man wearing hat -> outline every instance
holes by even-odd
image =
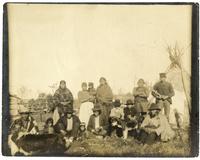
[[[161,110],[156,103],[152,103],[149,109],[148,115],[145,118],[141,125],[141,130],[140,134],[139,139],[143,144],[148,144],[150,145],[154,143],[158,140],[165,141],[165,142],[173,138],[175,134],[174,135],[174,131],[171,128],[167,119],[166,116],[160,113]]]
[[[64,138],[65,136],[65,139],[70,139],[68,140],[72,141],[77,138],[78,133],[80,125],[80,121],[78,117],[75,115],[73,115],[73,111],[74,112],[72,108],[65,107],[64,110],[65,115],[60,118],[55,126],[55,128],[56,132],[60,133]]]
[[[104,115],[100,112],[102,112],[101,109],[100,105],[99,104],[95,104],[94,108],[92,109],[93,111],[93,115],[90,116],[89,122],[87,128],[88,131],[97,136],[105,137],[107,133],[108,126],[108,122]]]
[[[128,131],[130,131],[134,130],[137,126],[138,113],[136,108],[135,105],[131,99],[128,99],[126,103],[126,107],[124,109],[124,115],[125,127],[123,133],[123,137],[125,140],[128,136]]]
[[[145,81],[143,79],[139,79],[137,83],[138,86],[133,89],[133,94],[136,107],[138,112],[142,113],[146,113],[148,109],[148,101],[147,99],[149,95],[149,90],[145,85]]]
[[[37,134],[39,133],[39,129],[38,128],[37,123],[31,115],[30,117],[30,113],[31,113],[29,109],[25,107],[21,107],[18,112],[19,112],[20,116],[21,117],[17,119],[11,124],[10,129],[10,133],[9,138],[10,136],[9,143],[11,147],[11,154],[13,155],[18,152],[20,148],[18,148],[18,144],[20,143],[20,138],[25,135],[30,134]]]
[[[73,108],[73,96],[71,92],[66,86],[66,82],[63,80],[61,80],[60,83],[59,87],[56,91],[54,95],[54,104],[56,108],[55,107],[53,119],[54,121],[54,125],[62,115],[63,113],[63,107],[66,107]]]
[[[113,103],[114,108],[111,109],[110,118],[110,122],[111,124],[110,129],[110,133],[108,134],[112,134],[115,130],[116,131],[116,135],[119,137],[123,136],[122,135],[122,128],[125,128],[123,127],[124,125],[124,112],[122,106],[121,108],[121,103],[119,99],[116,99]]]
[[[153,87],[152,95],[156,98],[156,102],[161,109],[162,109],[164,108],[164,112],[168,120],[169,120],[170,108],[170,104],[172,104],[172,97],[175,95],[173,87],[171,83],[166,81],[166,73],[160,73],[160,81],[156,83]]]

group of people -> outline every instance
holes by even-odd
[[[44,129],[44,134],[59,134],[67,142],[71,143],[75,140],[85,138],[89,136],[94,136],[98,138],[104,138],[110,136],[117,136],[125,139],[129,136],[133,137],[143,144],[153,144],[156,140],[167,141],[171,139],[176,135],[171,128],[169,122],[170,105],[172,102],[172,98],[174,95],[174,91],[171,83],[167,82],[165,73],[160,73],[160,81],[155,84],[151,93],[156,99],[155,103],[150,102],[148,99],[150,92],[149,88],[145,85],[145,81],[143,79],[139,79],[137,85],[133,90],[133,99],[128,99],[124,105],[119,99],[113,100],[113,93],[105,78],[101,77],[99,81],[100,83],[96,90],[92,82],[86,83],[82,83],[82,90],[78,92],[78,99],[80,106],[78,116],[74,111],[73,107],[74,99],[70,90],[66,87],[66,83],[63,79],[60,84],[54,95],[54,102],[55,108],[52,118],[47,119]],[[23,130],[28,134],[39,134],[38,128],[34,120],[27,111],[19,113],[23,116],[14,122],[12,126],[13,133],[11,139],[15,142],[20,137],[19,133]],[[162,110],[164,110],[164,115],[162,111]]]

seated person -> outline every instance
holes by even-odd
[[[53,118],[48,118],[45,123],[44,129],[44,133],[47,134],[54,134],[54,129],[53,122]]]
[[[68,107],[65,107],[64,110],[64,116],[61,117],[56,124],[55,127],[56,132],[60,133],[63,138],[64,138],[66,142],[69,141],[69,142],[73,142],[73,140],[77,138],[80,125],[80,121],[78,117],[74,115],[73,114],[73,109]]]
[[[174,131],[171,128],[165,115],[161,114],[161,110],[156,103],[152,103],[149,109],[149,113],[148,114],[145,118],[141,125],[141,130],[139,140],[144,144],[152,144],[158,140],[160,139],[162,141],[167,141],[173,138],[175,134],[174,135]]]
[[[11,147],[11,154],[14,155],[18,152],[20,148],[19,146],[20,138],[26,135],[31,134],[37,134],[39,133],[39,129],[38,128],[37,123],[34,119],[30,114],[31,113],[28,108],[22,107],[24,108],[20,108],[19,112],[20,116],[20,118],[15,120],[11,125],[10,130],[9,140],[9,144]],[[24,154],[26,154],[25,152]]]
[[[103,114],[101,114],[101,109],[99,104],[95,104],[94,108],[91,110],[93,110],[93,114],[90,117],[89,122],[87,128],[88,131],[94,135],[95,135],[100,138],[102,138],[106,136],[108,127],[108,122]]]
[[[113,104],[114,108],[112,108],[110,115],[110,121],[111,127],[110,125],[111,131],[110,130],[111,134],[110,132],[111,135],[115,130],[116,135],[119,137],[123,136],[122,135],[123,129],[125,124],[124,123],[124,112],[119,99],[116,99]]]
[[[136,129],[137,125],[137,121],[138,117],[137,109],[135,108],[134,104],[131,99],[127,100],[126,105],[126,107],[124,109],[124,115],[125,127],[123,133],[124,138],[123,136],[123,138],[126,139],[128,136],[128,131]]]
[[[86,125],[83,121],[80,125],[79,129],[78,138],[76,139],[81,140],[82,140],[86,138],[87,138]]]

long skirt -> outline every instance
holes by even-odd
[[[92,108],[93,110],[94,104],[91,102],[83,102],[85,103],[81,103],[79,113],[79,117],[80,121],[85,123],[86,124],[86,128],[87,127],[90,116],[93,114]]]
[[[53,125],[55,125],[60,118],[60,115],[58,111],[58,107],[56,107],[53,114]]]

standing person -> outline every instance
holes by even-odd
[[[139,79],[137,83],[138,86],[133,89],[133,94],[136,107],[138,112],[141,113],[146,113],[148,109],[148,99],[147,99],[149,95],[149,90],[145,85],[145,83],[143,79]]]
[[[73,108],[73,96],[71,92],[66,86],[66,82],[63,80],[61,80],[60,83],[59,87],[56,91],[54,95],[54,103],[56,108],[54,110],[53,118],[53,122],[55,125],[58,120],[63,114],[63,108],[66,107],[74,109]]]
[[[90,117],[89,122],[87,128],[87,130],[98,137],[104,138],[107,134],[108,124],[108,122],[105,117],[102,113],[101,111],[102,111],[100,106],[99,104],[95,104],[94,108],[93,109],[93,113]]]
[[[156,83],[153,87],[152,95],[156,98],[156,102],[161,109],[165,108],[164,109],[164,112],[169,122],[170,107],[170,104],[172,104],[172,97],[175,95],[173,87],[171,83],[166,81],[166,73],[160,73],[160,81]]]
[[[92,100],[95,104],[96,100],[96,89],[94,87],[94,83],[93,82],[89,82],[88,85],[88,91],[90,95],[91,95],[93,99]]]
[[[174,137],[175,135],[174,131],[172,130],[168,121],[165,115],[161,114],[160,111],[161,110],[156,103],[152,103],[149,109],[148,115],[145,118],[141,125],[141,130],[140,134],[139,139],[143,144],[148,144],[150,145],[154,143],[158,140],[164,141],[164,142],[168,141]]]
[[[92,116],[92,109],[94,105],[93,104],[91,101],[92,101],[92,95],[91,97],[87,89],[87,83],[83,82],[82,85],[82,91],[79,91],[78,94],[78,99],[81,104],[80,107],[79,113],[79,117],[80,121],[85,123],[86,127],[87,127],[90,116],[91,114]]]
[[[102,114],[104,114],[107,120],[108,120],[110,113],[110,112],[112,108],[112,103],[113,95],[112,91],[105,78],[103,77],[101,77],[99,81],[100,83],[100,84],[97,89],[97,93],[96,98],[97,98],[97,102],[101,104],[102,110]]]

